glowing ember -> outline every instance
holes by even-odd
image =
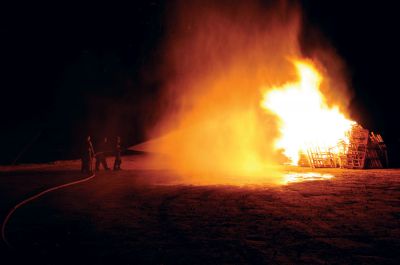
[[[297,82],[287,83],[280,87],[275,87],[272,89],[266,89],[262,103],[262,107],[271,111],[278,116],[280,121],[279,128],[281,136],[276,143],[276,149],[283,149],[285,155],[290,159],[292,164],[296,165],[299,160],[299,152],[307,153],[308,150],[313,149],[325,150],[336,154],[339,152],[338,143],[341,141],[348,143],[348,138],[346,134],[356,122],[347,119],[339,110],[338,107],[328,107],[324,96],[319,89],[322,79],[321,75],[316,69],[312,63],[304,60],[294,60],[294,64],[296,68],[299,79]]]
[[[333,178],[334,176],[330,174],[322,174],[314,172],[304,173],[299,173],[291,172],[284,175],[284,183],[288,184],[291,183],[301,182],[306,181],[325,180]]]

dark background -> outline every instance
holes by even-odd
[[[153,111],[161,85],[155,77],[152,81],[152,68],[161,58],[160,46],[166,30],[165,21],[169,11],[166,1],[136,1],[126,7],[107,4],[79,5],[60,4],[54,5],[2,5],[0,16],[0,86],[1,90],[0,105],[1,130],[0,135],[0,164],[31,162],[40,162],[79,157],[79,143],[86,134],[92,134],[95,138],[121,135],[126,146],[145,141],[146,129],[158,121],[158,113]],[[400,131],[398,114],[399,64],[398,17],[397,8],[393,2],[375,1],[333,1],[303,0],[302,4],[307,21],[324,35],[347,64],[355,94],[351,104],[352,117],[368,129],[381,133],[389,148],[389,160],[392,167],[399,167]]]

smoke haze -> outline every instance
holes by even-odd
[[[217,182],[216,178],[224,176],[236,176],[237,181],[249,181],[261,179],[268,182],[279,182],[280,176],[275,167],[286,160],[279,150],[275,150],[274,144],[278,136],[278,126],[276,117],[260,108],[260,102],[266,87],[279,86],[296,78],[295,70],[289,59],[303,57],[299,37],[302,21],[299,4],[280,1],[264,5],[259,2],[223,1],[216,3],[212,1],[179,1],[173,5],[168,22],[169,28],[163,48],[165,54],[160,73],[166,84],[163,89],[162,100],[169,108],[163,108],[162,121],[151,130],[150,137],[158,139],[147,143],[144,149],[168,155],[169,167],[185,175],[212,179]],[[336,56],[324,56],[328,63],[336,60]],[[317,60],[317,55],[312,59]]]

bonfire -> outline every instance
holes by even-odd
[[[292,165],[309,166],[316,168],[329,167],[354,168],[358,169],[367,168],[381,168],[387,166],[387,155],[386,146],[381,136],[368,131],[354,121],[347,118],[345,114],[341,113],[337,106],[328,106],[325,97],[319,88],[323,78],[311,61],[301,60],[294,60],[293,63],[296,68],[299,81],[287,83],[282,86],[266,90],[261,106],[275,114],[280,122],[279,126],[281,135],[275,145],[277,149],[282,149]]]

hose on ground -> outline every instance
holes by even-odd
[[[22,201],[13,207],[8,213],[2,224],[1,231],[2,240],[4,241],[7,246],[11,248],[12,246],[7,239],[5,231],[6,231],[6,226],[9,220],[16,210],[26,204],[46,194],[56,190],[64,188],[81,183],[88,181],[94,178],[95,174],[93,173],[92,175],[86,178],[79,180],[71,182],[57,186],[47,189]]]

